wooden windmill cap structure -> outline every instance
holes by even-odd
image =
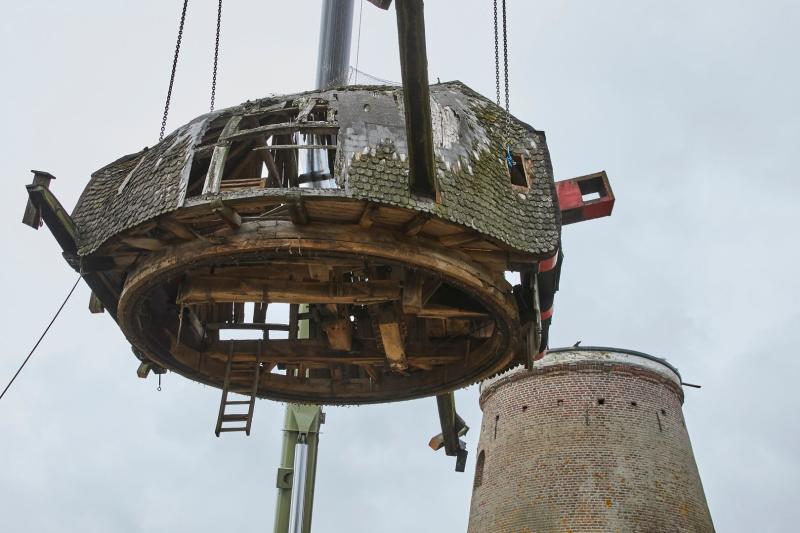
[[[45,185],[29,185],[31,199],[61,244],[72,267],[81,270],[93,291],[94,310],[105,308],[114,317],[142,360],[212,386],[222,386],[228,360],[258,362],[261,368],[256,395],[279,400],[327,404],[377,403],[441,394],[491,376],[539,353],[546,344],[546,320],[542,326],[539,301],[552,301],[555,283],[536,284],[536,279],[556,267],[561,221],[545,134],[507,115],[501,108],[457,81],[430,86],[435,171],[430,176],[410,172],[402,87],[354,86],[266,98],[201,116],[170,134],[154,147],[124,157],[95,172],[69,218]],[[288,303],[287,320],[267,320],[268,309]],[[522,272],[522,284],[513,289],[503,275],[510,270]],[[259,338],[230,338],[245,329]],[[511,147],[512,167],[506,160],[506,143]]]

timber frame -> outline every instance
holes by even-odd
[[[293,402],[327,404],[378,403],[445,394],[539,356],[546,345],[553,295],[558,283],[560,216],[544,134],[514,119],[510,128],[529,187],[522,190],[511,182],[502,149],[507,129],[498,127],[503,110],[456,81],[429,87],[433,135],[411,163],[404,119],[404,92],[393,87],[351,87],[267,98],[200,117],[149,149],[123,157],[96,172],[70,217],[49,190],[49,174],[36,173],[25,220],[36,227],[40,216],[60,242],[70,266],[81,272],[92,289],[91,312],[108,312],[118,323],[142,363],[158,371],[168,369],[204,384],[224,387],[227,361],[257,363],[255,396]],[[311,153],[324,159],[324,172],[311,175],[303,161]],[[442,430],[448,454],[459,453],[452,424]],[[230,391],[249,391],[253,384],[231,378]],[[504,277],[509,270],[521,273],[521,283],[513,288]],[[298,333],[307,326],[308,339]]]

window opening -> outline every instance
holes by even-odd
[[[338,188],[334,175],[338,134],[333,112],[324,101],[315,99],[308,102],[300,102],[298,106],[289,106],[287,101],[259,113],[242,117],[237,128],[232,128],[221,138],[222,128],[215,124],[214,136],[206,136],[195,152],[198,167],[191,172],[195,180],[205,183],[209,172],[220,172],[220,169],[210,168],[212,157],[224,157],[225,162],[220,175],[215,176],[220,192],[252,188],[290,188],[299,187]],[[193,184],[188,194],[197,195],[202,191],[202,184]]]
[[[528,188],[529,186],[525,165],[525,159],[520,155],[512,153],[512,159],[514,163],[511,167],[507,166],[512,185],[519,187]]]
[[[474,479],[473,490],[476,489],[482,485],[483,479],[484,468],[485,460],[485,451],[482,449],[478,456],[476,464],[475,478]]]

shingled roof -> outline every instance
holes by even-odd
[[[437,168],[438,199],[419,198],[409,193],[407,149],[401,88],[389,86],[349,86],[331,90],[270,97],[202,116],[173,132],[154,147],[122,158],[95,172],[71,215],[79,229],[79,254],[88,256],[111,237],[158,216],[204,200],[241,195],[283,197],[302,195],[345,197],[418,210],[477,231],[516,250],[546,257],[556,252],[560,234],[560,220],[551,164],[544,134],[513,118],[507,121],[503,109],[457,81],[430,86]],[[339,128],[336,162],[334,173],[339,189],[252,189],[186,198],[193,155],[210,123],[238,115],[253,114],[281,102],[291,102],[315,97],[327,101]],[[515,151],[525,156],[534,172],[527,172],[530,186],[524,190],[512,186],[504,161],[504,144],[509,138]]]

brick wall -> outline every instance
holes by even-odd
[[[569,361],[559,365],[545,359],[531,373],[521,368],[483,385],[481,396],[483,419],[477,453],[480,474],[476,475],[468,528],[469,533],[630,532],[714,532],[681,409],[682,397],[680,378],[666,367],[659,371],[657,363],[635,364],[635,358],[617,359],[611,352],[571,352]]]

